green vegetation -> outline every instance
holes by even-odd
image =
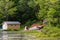
[[[60,26],[59,23],[60,25],[60,20],[59,22],[60,18],[60,0],[43,0],[45,1],[41,0],[0,0],[0,23],[2,23],[4,21],[19,21],[23,24],[21,25],[28,25],[29,26],[34,23],[39,22],[43,22],[41,21],[46,19],[49,25],[51,24],[51,25],[56,26]],[[55,24],[56,24],[57,25],[55,25]]]
[[[41,32],[38,32],[34,33],[35,35],[40,37],[41,36],[51,36],[55,37],[60,36],[59,32],[60,34],[59,30],[60,32],[60,0],[0,0],[0,25],[3,25],[1,23],[4,21],[17,21],[21,22],[22,27],[21,25],[22,30],[25,26],[30,26],[34,23],[42,24],[42,21],[46,19],[47,22],[45,28],[41,29]],[[31,32],[30,30],[29,33]]]
[[[54,28],[51,27],[47,28],[46,26],[46,28],[39,30],[32,30],[23,32],[23,33],[28,34],[30,34],[34,36],[34,34],[37,38],[42,37],[60,37],[60,31],[59,33],[60,29],[59,28],[53,27]],[[51,29],[50,30],[50,28],[51,28]]]

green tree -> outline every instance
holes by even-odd
[[[1,17],[0,18],[7,18],[4,20],[8,20],[8,16],[14,14],[17,9],[16,8],[14,1],[10,0],[0,0],[0,13]]]
[[[16,16],[19,15],[17,18],[19,18],[19,22],[20,20],[21,22],[26,24],[30,21],[32,21],[28,24],[32,23],[33,20],[36,20],[36,16],[35,13],[37,13],[39,9],[39,5],[36,3],[34,2],[36,1],[30,0],[19,0],[18,4],[16,5],[18,5],[17,8],[18,9],[17,12]]]
[[[60,5],[59,7],[60,3],[59,4],[60,1],[58,0],[43,0],[45,1],[41,0],[37,0],[36,2],[38,2],[40,7],[39,14],[38,12],[37,17],[40,21],[41,20],[47,19],[49,26],[51,24],[56,26],[56,25],[60,23],[60,21],[58,23],[58,20],[60,20],[59,17],[60,17],[60,9],[59,11]]]

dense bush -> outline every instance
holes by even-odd
[[[35,35],[37,37],[60,37],[60,29],[57,27],[46,27],[48,26],[44,27],[43,29],[39,30],[34,30],[26,31],[23,33]]]

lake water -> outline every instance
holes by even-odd
[[[23,39],[24,35],[25,34],[21,35],[23,34],[16,32],[9,32],[3,31],[1,32],[0,33],[0,40],[25,40]]]
[[[52,38],[54,39],[48,38],[43,38],[39,37],[41,38],[36,38],[35,36],[26,34],[25,33],[21,33],[17,31],[18,32],[13,32],[1,31],[0,34],[0,40],[60,40],[60,38]]]
[[[23,33],[23,34],[17,31],[18,32],[13,32],[1,31],[0,34],[0,40],[29,40],[33,39],[31,40],[35,39],[33,36],[29,35]]]

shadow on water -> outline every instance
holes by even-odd
[[[24,40],[24,34],[16,32],[11,32],[3,31],[1,32],[0,33],[0,40]]]

